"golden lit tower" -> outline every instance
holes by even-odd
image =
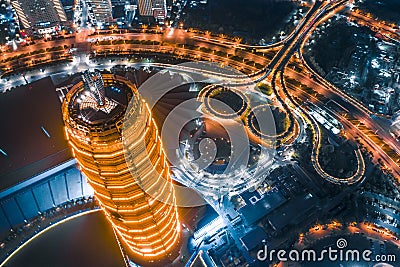
[[[81,81],[72,87],[65,99],[62,108],[67,138],[80,167],[95,191],[95,195],[108,219],[111,223],[128,257],[137,263],[150,262],[158,262],[164,259],[172,260],[177,256],[180,228],[173,186],[171,180],[169,168],[162,146],[156,125],[151,117],[151,113],[146,103],[141,99],[135,86],[126,79],[110,74],[93,73],[85,72]],[[128,103],[133,103],[130,113],[136,119],[124,126],[124,137],[122,137],[122,126]],[[143,190],[143,184],[152,189],[151,195]],[[129,154],[124,150],[125,146],[129,146]]]

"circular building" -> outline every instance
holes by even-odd
[[[151,265],[158,266],[163,262],[171,262],[176,258],[180,232],[180,226],[175,201],[175,197],[170,175],[169,167],[158,135],[158,131],[145,102],[140,97],[135,86],[126,79],[110,74],[103,74],[99,72],[85,72],[82,77],[82,81],[74,85],[66,96],[62,108],[65,130],[69,144],[82,171],[87,177],[94,190],[94,194],[117,236],[127,257],[127,264],[131,261],[144,265]],[[130,120],[125,129],[125,133],[122,139],[122,127],[126,113]],[[148,192],[143,190],[143,184],[160,189],[156,192]],[[128,104],[134,100],[134,104],[130,110],[126,111]],[[164,181],[162,189],[156,183],[160,181]],[[126,153],[126,147],[130,147],[129,154]]]

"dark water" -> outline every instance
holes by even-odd
[[[102,212],[99,211],[94,213],[89,214],[73,219],[58,226],[39,236],[26,246],[9,261],[5,266],[10,267],[81,267],[114,267],[125,266],[112,229]]]

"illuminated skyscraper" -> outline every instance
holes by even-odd
[[[153,16],[152,4],[152,0],[138,0],[138,4],[139,14],[140,16],[149,17]]]
[[[170,175],[169,166],[164,153],[156,125],[151,117],[151,112],[146,104],[139,95],[135,86],[126,79],[111,74],[91,73],[87,72],[82,76],[83,80],[73,86],[67,95],[62,106],[67,138],[80,167],[95,191],[95,195],[108,219],[111,223],[128,257],[135,262],[156,262],[161,259],[174,259],[180,234],[180,229],[174,191]],[[124,135],[122,135],[122,126],[128,103],[133,103],[134,108],[130,110],[130,114],[136,119],[124,126]],[[143,184],[147,184],[148,188],[155,188],[150,195],[143,190]],[[130,152],[125,156],[127,145]]]
[[[164,20],[166,17],[167,13],[166,4],[166,0],[153,0],[152,2],[153,14],[154,18],[158,20]]]
[[[152,17],[155,19],[160,20],[164,20],[166,17],[167,12],[166,5],[166,0],[138,0],[139,15],[143,17]]]
[[[90,5],[90,8],[89,17],[94,26],[101,27],[108,23],[112,22],[113,18],[112,17],[112,5],[111,0],[84,0],[89,7]]]
[[[11,3],[13,7],[16,11],[19,19],[21,23],[24,28],[37,28],[41,29],[54,27],[58,24],[67,21],[66,15],[62,6],[60,0],[12,0]]]

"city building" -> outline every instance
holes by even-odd
[[[32,88],[24,87],[2,94],[0,98],[0,119],[4,124],[3,131],[0,132],[0,139],[2,143],[0,147],[0,244],[0,262],[4,261],[15,249],[15,244],[19,243],[18,238],[27,235],[30,229],[27,225],[33,226],[36,222],[43,222],[42,229],[51,222],[51,215],[57,208],[63,209],[68,202],[72,209],[76,209],[75,204],[86,202],[93,194],[93,189],[87,184],[85,176],[79,171],[64,136],[61,109],[61,103],[57,95],[55,87],[50,78],[46,78],[32,84]],[[24,229],[17,239],[10,239],[11,235],[20,228]]]
[[[112,8],[112,15],[113,19],[117,19],[117,24],[121,21],[125,21],[126,14],[125,7],[126,5],[129,6],[131,2],[132,1],[118,0],[111,0]]]
[[[167,12],[166,5],[166,0],[152,0],[153,16],[157,21],[163,21],[166,17]]]
[[[46,33],[50,33],[57,30],[59,26],[63,23],[67,21],[67,17],[61,4],[60,0],[32,0],[34,1],[26,0],[12,0],[11,3],[17,14],[23,28],[28,29],[37,29],[39,33],[43,34]]]
[[[17,18],[16,17],[16,13],[9,2],[5,1],[0,1],[0,51],[2,50],[1,45],[9,42],[14,40],[18,40],[20,38],[18,38],[20,34],[19,28],[19,22]]]
[[[112,4],[110,0],[86,0],[86,3],[88,7],[89,11],[89,18],[93,25],[100,27],[104,26],[106,24],[111,23],[113,19],[112,14]]]
[[[167,12],[166,5],[166,0],[138,0],[138,4],[139,14],[142,17],[151,17],[158,21],[163,21],[166,17]]]
[[[138,5],[139,15],[143,17],[149,17],[153,16],[152,5],[152,0],[138,0]]]
[[[194,262],[191,262],[189,266],[192,267],[213,267],[218,266],[210,256],[207,251],[201,250],[200,250],[198,254],[195,257],[193,261]]]
[[[77,161],[82,171],[87,177],[94,190],[95,196],[121,242],[124,251],[130,260],[140,264],[165,260],[171,261],[175,259],[180,235],[180,227],[173,188],[169,169],[156,126],[146,103],[141,99],[135,86],[124,78],[110,74],[102,74],[98,72],[85,72],[82,81],[74,85],[66,96],[62,109],[67,138]],[[124,134],[122,139],[122,125],[125,118],[126,107],[131,100],[134,108],[128,110],[129,118],[136,118],[124,124],[123,130]],[[143,189],[147,184],[148,188],[156,188],[151,192]],[[129,147],[129,154],[125,153],[125,147]]]
[[[240,194],[240,199],[246,204],[238,210],[244,221],[248,225],[252,225],[256,223],[261,219],[269,214],[276,209],[288,201],[281,193],[278,188],[273,188],[264,194],[260,194],[257,190],[252,192],[246,191]]]

